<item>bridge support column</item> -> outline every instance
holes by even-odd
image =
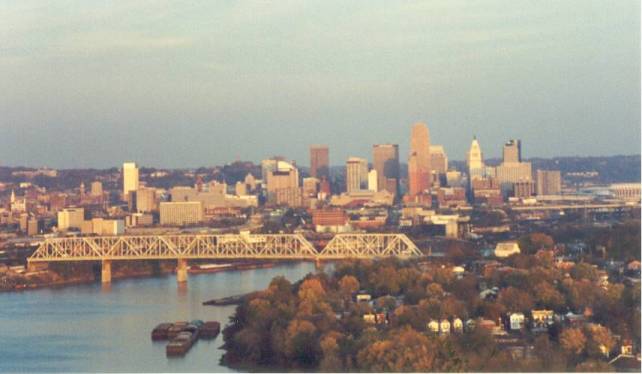
[[[111,265],[111,260],[102,260],[101,269],[101,282],[104,284],[111,283],[112,278]]]
[[[187,282],[187,261],[188,260],[179,258],[177,261],[176,275],[178,284],[179,283],[183,283]]]
[[[315,269],[318,270],[323,270],[323,264],[320,259],[315,259]]]

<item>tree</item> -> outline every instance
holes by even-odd
[[[580,355],[584,351],[586,344],[587,339],[581,329],[577,328],[570,328],[562,331],[559,337],[559,341],[562,348],[569,353],[575,355]]]
[[[338,341],[342,338],[341,334],[335,331],[331,331],[322,337],[320,341],[320,346],[322,353],[322,358],[319,365],[319,370],[323,372],[339,372],[343,371],[343,367],[341,359]]]
[[[615,339],[612,335],[609,329],[601,325],[592,323],[587,325],[585,328],[585,333],[588,338],[587,340],[586,349],[589,356],[597,358],[607,356],[610,351],[612,350],[615,345]]]
[[[405,327],[400,330],[392,334],[390,338],[374,342],[363,349],[358,353],[357,358],[359,369],[363,371],[382,372],[402,372],[411,371],[415,372],[426,371],[439,371],[439,368],[435,367],[435,353],[437,349],[436,344],[425,336],[421,334],[409,327]]]
[[[516,288],[512,287],[508,287],[500,291],[498,299],[498,303],[503,304],[508,312],[527,312],[533,308],[534,302],[529,294]]]
[[[543,249],[551,249],[554,245],[554,241],[552,237],[543,233],[533,233],[522,237],[518,240],[520,249],[522,253],[527,254],[535,254],[538,250]]]
[[[311,322],[304,320],[294,319],[289,325],[287,329],[286,342],[286,353],[289,359],[302,366],[310,367],[317,364],[320,356],[320,348],[318,344],[317,334],[317,329]]]
[[[573,267],[570,272],[571,277],[576,280],[585,279],[591,281],[596,281],[598,277],[598,273],[596,268],[589,264],[584,262],[581,262]]]
[[[541,282],[534,287],[535,299],[536,303],[542,307],[549,308],[556,310],[560,310],[564,304],[564,298],[562,294],[550,284],[546,282]]]
[[[345,275],[340,279],[339,284],[339,288],[340,292],[344,297],[349,298],[354,293],[358,291],[360,287],[359,281],[353,276],[349,275]]]

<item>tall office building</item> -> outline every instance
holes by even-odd
[[[561,192],[561,174],[559,170],[537,170],[536,175],[536,191],[537,195],[559,195]]]
[[[91,183],[90,192],[91,195],[96,197],[101,196],[103,196],[103,187],[101,182],[99,181],[95,181]]]
[[[479,178],[484,177],[485,171],[485,167],[483,159],[483,154],[480,147],[479,143],[475,136],[469,150],[466,156],[469,177],[469,181],[475,178]]]
[[[298,170],[293,164],[283,161],[276,161],[275,169],[267,171],[266,186],[268,204],[275,205],[285,205],[295,207],[301,206],[302,202],[302,194],[299,185],[299,175]]]
[[[430,159],[430,144],[428,127],[423,123],[417,123],[412,127],[410,150],[410,154],[408,164],[408,192],[410,196],[415,196],[430,188],[432,181]]]
[[[368,190],[373,192],[377,192],[378,190],[378,177],[376,169],[373,169],[368,172]]]
[[[314,145],[310,147],[310,176],[316,178],[320,179],[323,177],[329,177],[329,151],[328,146],[324,145]]]
[[[367,160],[361,158],[355,157],[351,157],[347,160],[346,167],[346,189],[348,193],[357,192],[362,190],[366,190],[368,186],[368,164]]]
[[[157,210],[156,193],[155,189],[151,188],[147,188],[143,187],[138,189],[135,194],[136,198],[136,208],[137,212],[142,213],[152,212]]]
[[[377,144],[373,146],[373,167],[377,174],[377,188],[379,191],[386,190],[394,195],[398,195],[399,183],[399,148],[397,144]]]
[[[503,162],[495,168],[495,174],[500,184],[507,184],[528,181],[532,180],[531,162],[522,162],[521,149],[521,140],[510,140],[503,146]]]
[[[521,141],[512,139],[505,143],[503,150],[503,163],[518,163],[522,161],[521,154]]]
[[[84,208],[76,208],[70,207],[58,212],[57,216],[58,220],[58,230],[63,231],[73,228],[80,229],[84,221]]]
[[[448,159],[444,149],[442,145],[430,145],[430,165],[433,173],[438,174],[445,174],[448,169]]]
[[[136,191],[139,186],[139,170],[134,162],[125,162],[123,165],[123,172],[122,170],[123,178],[123,194],[124,198],[128,198],[130,191]]]

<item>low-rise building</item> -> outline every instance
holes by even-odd
[[[513,241],[507,242],[501,242],[497,243],[494,253],[496,257],[502,257],[500,258],[508,257],[515,254],[519,254],[521,251],[517,242]]]
[[[181,226],[203,222],[203,204],[199,201],[190,201],[186,202],[160,202],[160,225],[170,225]]]

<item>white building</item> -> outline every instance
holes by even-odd
[[[512,241],[510,242],[502,242],[498,243],[495,249],[494,253],[496,257],[508,257],[514,254],[519,254],[521,251],[517,242]]]
[[[84,220],[84,208],[66,208],[58,212],[58,230],[63,231],[73,228],[79,229],[82,227]]]
[[[137,191],[139,187],[139,171],[135,162],[125,162],[123,165],[123,172],[122,170],[123,178],[123,196],[126,200],[130,191]]]

